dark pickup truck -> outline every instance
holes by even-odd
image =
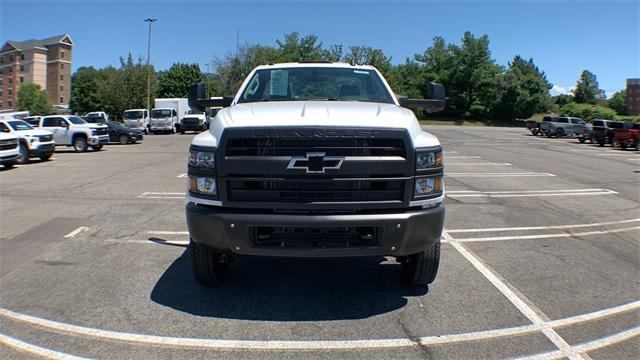
[[[625,123],[623,127],[617,128],[615,130],[615,143],[619,144],[622,149],[625,150],[629,147],[634,148],[638,151],[638,139],[640,128],[640,123],[629,124]]]
[[[534,136],[541,134],[539,126],[540,126],[540,122],[532,119],[530,119],[525,121],[526,127]]]
[[[615,135],[616,129],[623,128],[625,124],[624,122],[618,122],[609,120],[597,119],[593,121],[592,132],[592,136],[595,142],[597,142],[601,147],[608,143],[615,147]]]

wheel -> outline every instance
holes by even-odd
[[[174,127],[172,127],[172,129],[170,133],[172,134],[176,134],[177,133],[177,129],[174,125]]]
[[[549,138],[550,138],[554,135],[550,132],[548,132],[544,134]]]
[[[119,142],[121,145],[125,145],[129,143],[130,140],[128,136],[124,134],[123,134],[119,136]]]
[[[558,138],[566,136],[565,135],[565,133],[563,129],[559,129],[556,131],[556,135]]]
[[[620,141],[620,145],[622,149],[622,150],[626,150],[628,146],[627,142],[625,141],[621,142]]]
[[[539,131],[538,129],[532,129],[531,131],[534,136],[537,136],[539,132]]]
[[[4,166],[5,170],[13,168],[15,164],[15,160],[11,160],[13,161],[8,161],[0,163],[0,164]]]
[[[28,164],[29,162],[29,152],[26,145],[22,143],[19,146],[19,155],[17,159],[16,160],[17,163],[22,164]]]
[[[52,154],[46,154],[44,155],[40,155],[39,157],[41,161],[47,161],[51,158]]]
[[[73,144],[74,150],[77,152],[85,152],[87,149],[88,145],[87,140],[83,137],[78,137],[74,139]]]
[[[614,138],[610,138],[609,141],[610,145],[615,148],[616,146],[616,139]]]
[[[185,134],[185,130],[183,129],[181,129],[180,132],[180,134],[184,135]]]
[[[146,134],[147,136],[150,132],[150,131],[148,127],[144,129],[145,136]]]
[[[216,253],[204,246],[196,244],[193,240],[190,240],[189,248],[191,257],[192,269],[196,279],[201,284],[207,286],[212,286],[219,285],[227,277],[229,270],[229,263],[226,255]]]
[[[103,145],[94,145],[96,146],[91,146],[92,150],[96,151],[100,151],[103,147]]]
[[[409,286],[430,285],[434,280],[438,271],[440,256],[440,243],[438,242],[425,251],[415,254],[409,256],[404,259],[401,265],[401,274],[403,283]]]
[[[581,137],[578,138],[578,139],[580,143],[585,143],[586,139],[587,138]]]

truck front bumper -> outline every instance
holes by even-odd
[[[343,257],[366,256],[405,256],[420,252],[439,241],[442,233],[445,210],[442,204],[427,209],[423,208],[394,212],[386,212],[355,214],[312,215],[302,214],[285,214],[266,212],[257,212],[199,205],[190,202],[186,206],[186,218],[191,239],[197,244],[206,246],[217,252],[231,254],[288,257]],[[255,227],[338,228],[372,227],[377,229],[377,241],[375,246],[347,247],[323,247],[322,243],[314,247],[272,247],[256,246],[253,240]]]
[[[31,146],[29,150],[29,156],[38,157],[36,156],[48,155],[53,153],[55,149],[55,144],[52,140],[51,142],[43,143],[39,143],[39,142],[29,145]]]
[[[88,144],[92,146],[95,146],[107,144],[109,141],[109,136],[107,135],[101,135],[97,136],[93,136],[88,138]]]

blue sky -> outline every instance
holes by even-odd
[[[533,59],[559,91],[567,91],[574,86],[581,71],[586,68],[596,74],[602,89],[609,93],[624,88],[625,78],[640,77],[640,1],[493,1],[453,1],[445,2],[423,1],[400,2],[334,1],[317,2],[309,1],[210,2],[146,1],[14,1],[0,0],[0,40],[23,40],[69,33],[75,41],[73,68],[92,65],[98,67],[118,63],[118,57],[131,52],[136,56],[146,57],[147,24],[142,21],[148,17],[157,18],[152,35],[152,61],[158,69],[166,69],[174,62],[197,62],[206,71],[206,64],[216,57],[235,50],[237,28],[240,32],[240,43],[272,44],[286,33],[316,34],[324,44],[365,45],[382,49],[397,64],[431,46],[433,36],[441,36],[450,42],[458,42],[465,31],[489,35],[492,53],[498,63],[506,65],[516,54]]]

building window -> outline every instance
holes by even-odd
[[[9,60],[11,62],[15,61],[14,60],[14,55],[10,55]]]
[[[61,58],[64,59],[65,57],[65,52],[62,50],[60,54]]]
[[[64,91],[64,89],[63,85],[60,85],[59,89],[60,87],[60,91]]]
[[[25,55],[23,54],[21,54],[21,60],[25,60]]]
[[[12,96],[12,91],[10,88],[8,91],[8,95],[11,96]]]
[[[12,100],[8,100],[8,107],[12,107]]]
[[[0,69],[0,75],[3,74],[3,69]]]
[[[22,76],[20,76],[20,83],[24,83],[24,77]]]
[[[13,71],[13,67],[10,67],[9,69],[9,73],[12,73]]]
[[[20,71],[23,72],[24,72],[24,65],[20,65]]]
[[[12,79],[10,76],[8,79],[8,83],[11,84],[12,84]]]
[[[61,74],[60,76],[60,80],[64,80],[64,76]]]
[[[62,103],[64,102],[64,98],[62,97],[59,98],[61,104]]]
[[[0,56],[0,64],[4,64],[4,59],[5,59],[3,55],[1,58]]]
[[[60,66],[61,69],[64,69],[64,63],[61,63]]]

